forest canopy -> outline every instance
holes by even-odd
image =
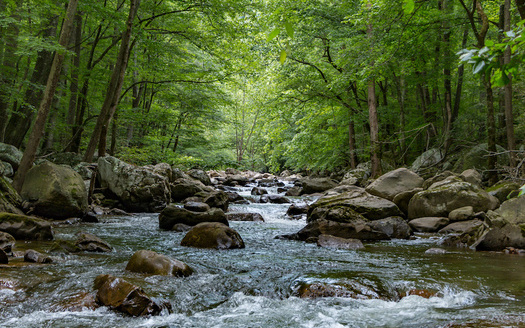
[[[374,176],[389,167],[408,166],[424,152],[438,152],[440,161],[457,167],[465,153],[475,148],[484,149],[483,169],[494,183],[500,174],[519,175],[525,132],[523,78],[525,1],[407,0],[403,1],[243,0],[141,0],[22,0],[0,0],[0,142],[28,150],[34,137],[37,156],[44,157],[63,152],[76,153],[88,162],[95,156],[109,154],[138,165],[163,162],[188,168],[214,169],[232,167],[262,171],[335,171],[369,163]],[[49,90],[50,76],[55,76],[56,86],[50,95],[48,112],[41,116],[42,104]]]

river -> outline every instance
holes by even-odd
[[[0,267],[0,280],[14,284],[13,288],[0,289],[0,327],[229,327],[418,327],[525,327],[525,256],[454,249],[445,254],[425,254],[426,249],[437,247],[439,236],[417,235],[414,239],[367,243],[363,250],[342,250],[322,248],[303,242],[274,239],[277,235],[295,233],[305,225],[305,219],[291,220],[284,215],[289,204],[230,205],[230,211],[261,213],[267,222],[231,222],[230,226],[239,232],[246,244],[245,249],[223,251],[195,249],[179,246],[184,234],[158,230],[158,214],[139,214],[122,217],[107,217],[100,222],[56,226],[55,239],[74,240],[76,232],[85,231],[95,234],[110,243],[115,249],[113,253],[57,255],[55,263],[44,265],[26,265],[22,263],[15,267]],[[102,307],[94,310],[85,308],[75,312],[66,310],[64,305],[88,292],[93,293],[93,279],[102,272],[121,277],[140,286],[156,300],[172,302],[172,314],[165,311],[159,316],[142,318],[129,317]],[[195,269],[195,274],[185,278],[143,275],[124,271],[131,254],[140,249],[150,249],[185,262]],[[393,296],[413,289],[433,291],[435,295],[428,298],[415,295],[396,298],[355,299],[338,297],[310,298],[297,298],[297,288],[308,283],[360,285]],[[28,248],[46,249],[51,243],[17,243],[17,250]],[[239,191],[245,195],[250,192],[246,188]]]

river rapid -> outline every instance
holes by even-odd
[[[452,249],[447,254],[425,254],[426,249],[438,246],[439,236],[417,235],[413,239],[366,243],[363,250],[342,250],[323,248],[303,242],[274,239],[278,235],[294,233],[306,225],[305,219],[291,221],[285,214],[289,204],[252,204],[248,205],[230,205],[230,212],[259,212],[266,222],[231,222],[230,226],[239,232],[246,244],[246,249],[221,251],[190,248],[179,246],[184,234],[159,230],[157,214],[139,214],[122,217],[103,217],[100,223],[87,223],[57,226],[54,230],[56,239],[74,240],[78,231],[90,232],[109,242],[115,249],[113,253],[55,255],[55,263],[43,265],[19,263],[13,267],[0,267],[0,280],[10,288],[0,288],[0,327],[224,327],[418,327],[525,327],[525,256]],[[169,301],[174,309],[171,314],[165,310],[160,316],[135,318],[120,314],[106,308],[67,310],[69,304],[93,291],[93,281],[98,274],[113,274],[140,286],[157,301]],[[182,261],[194,268],[195,274],[185,278],[143,275],[125,271],[125,267],[132,254],[139,249],[149,249]],[[415,295],[395,298],[356,299],[339,297],[299,298],[297,292],[301,285],[310,283],[329,284],[356,284],[391,295],[400,295],[414,289],[430,291],[436,295],[427,298]],[[51,244],[18,243],[17,250],[28,248],[47,249]],[[243,195],[249,195],[249,188],[237,190]]]

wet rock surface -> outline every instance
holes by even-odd
[[[185,263],[162,254],[157,253],[149,250],[139,250],[133,254],[127,264],[126,269],[133,272],[144,273],[158,275],[185,276],[190,276],[194,270]]]
[[[244,248],[245,246],[244,242],[238,232],[221,223],[215,222],[208,222],[204,223],[201,223],[192,228],[181,241],[181,245],[199,248],[224,249],[229,249]]]

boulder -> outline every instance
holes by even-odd
[[[363,249],[364,247],[362,242],[358,239],[350,239],[333,236],[331,235],[322,234],[318,236],[317,245],[321,247],[331,248],[344,249]]]
[[[269,194],[267,195],[263,195],[259,200],[260,203],[265,203],[282,204],[286,204],[291,202],[289,199],[281,195],[275,194]]]
[[[499,201],[479,187],[471,184],[455,177],[451,177],[441,181],[437,182],[432,185],[426,190],[419,192],[412,197],[409,203],[408,214],[408,218],[431,217],[448,217],[449,213],[454,210],[466,206],[472,206],[475,212],[485,212],[499,207]]]
[[[45,263],[51,263],[53,262],[51,258],[36,251],[31,249],[29,249],[25,251],[24,256],[24,260],[25,262],[38,263],[44,264]]]
[[[10,164],[15,171],[18,169],[21,160],[23,155],[24,154],[15,147],[11,145],[3,143],[0,143],[0,161],[2,161]]]
[[[136,167],[126,163],[114,157],[106,156],[98,159],[98,170],[101,184],[108,187],[111,192],[113,192],[122,203],[127,211],[136,212],[156,212],[163,208],[169,203],[171,198],[168,178],[159,174],[155,173],[144,167]]]
[[[293,197],[301,195],[302,191],[302,188],[298,186],[293,186],[295,187],[292,187],[286,191],[285,196],[289,196]]]
[[[474,230],[474,229],[478,229],[483,223],[482,221],[477,219],[472,219],[474,220],[468,220],[456,222],[447,225],[443,228],[439,230],[439,233],[468,233]]]
[[[228,199],[230,203],[243,203],[246,201],[243,196],[239,195],[237,192],[227,191],[226,194],[228,195]]]
[[[22,207],[22,199],[7,180],[0,175],[0,212],[6,212],[16,214],[24,214],[20,208]]]
[[[392,201],[397,194],[413,190],[422,186],[424,181],[419,175],[405,168],[400,168],[393,171],[391,171],[381,176],[371,183],[365,190],[369,193]]]
[[[380,231],[387,235],[389,238],[396,239],[407,239],[413,234],[412,230],[407,222],[402,218],[398,216],[395,216],[382,219],[368,222],[368,226],[370,226],[373,230]]]
[[[525,197],[521,196],[522,197],[513,198],[503,202],[499,208],[495,210],[497,214],[509,222],[515,224],[525,224]]]
[[[448,217],[451,222],[462,221],[468,220],[474,217],[475,214],[472,206],[467,206],[459,208],[453,210],[449,213]]]
[[[50,223],[44,220],[20,214],[4,213],[0,213],[0,230],[11,235],[17,240],[53,240],[53,232]]]
[[[360,168],[358,169],[354,169],[345,173],[341,182],[339,183],[342,185],[349,185],[364,186],[367,180],[370,176],[370,171],[366,169]]]
[[[243,221],[260,222],[264,222],[264,219],[261,214],[257,213],[227,213],[226,216],[229,222],[230,221]]]
[[[289,216],[294,216],[298,215],[307,214],[309,209],[309,205],[307,203],[299,204],[294,203],[288,208],[286,214]]]
[[[488,165],[487,156],[491,153],[488,149],[487,143],[483,143],[475,146],[466,148],[459,157],[454,166],[453,170],[456,172],[461,172],[465,170],[474,168],[482,172],[488,171]],[[497,153],[500,154],[496,156],[496,160],[499,165],[505,166],[509,166],[509,158],[505,149],[499,145],[496,145]]]
[[[14,175],[14,170],[10,163],[0,161],[0,177],[2,177],[3,176],[12,178]]]
[[[496,197],[500,202],[501,203],[505,202],[508,198],[510,195],[512,198],[512,194],[516,194],[514,196],[518,194],[519,192],[520,185],[515,182],[509,181],[503,181],[497,183],[486,190],[489,194]]]
[[[211,192],[208,196],[204,198],[204,203],[208,204],[209,206],[213,208],[217,208],[222,209],[225,213],[228,209],[229,205],[229,198],[227,193],[223,191],[213,191],[215,192]]]
[[[193,169],[186,172],[191,177],[201,182],[205,185],[208,186],[212,184],[210,178],[205,171],[197,169]]]
[[[159,218],[159,228],[165,230],[172,230],[176,224],[182,224],[190,226],[194,226],[200,223],[207,222],[219,222],[228,225],[228,221],[225,214],[221,209],[215,208],[205,212],[194,212],[174,205],[170,205],[161,211]]]
[[[319,219],[309,223],[302,229],[298,232],[294,234],[282,236],[278,237],[280,238],[305,241],[310,240],[316,240],[320,235],[325,234],[348,239],[354,239],[374,241],[379,240],[386,240],[390,239],[384,232],[376,230],[369,226],[367,220],[355,218],[357,219],[345,222],[340,222],[323,219]]]
[[[432,185],[436,183],[448,179],[446,178],[457,177],[462,180],[459,176],[453,172],[447,170],[442,172],[441,172],[425,180],[422,187],[423,189],[427,189]]]
[[[235,174],[233,175],[229,175],[227,176],[225,182],[224,180],[224,185],[231,186],[245,186],[249,181],[249,179],[239,174]]]
[[[361,300],[378,299],[393,301],[399,299],[398,295],[390,292],[390,291],[379,283],[369,280],[364,283],[356,281],[349,281],[333,283],[317,282],[300,282],[294,289],[294,295],[301,298],[307,298],[312,299],[328,297],[337,297],[357,299]]]
[[[412,229],[418,232],[435,232],[444,227],[449,223],[449,219],[445,217],[421,217],[423,218],[414,219],[408,222],[408,223]]]
[[[77,233],[77,239],[75,245],[83,251],[92,252],[112,252],[113,248],[108,243],[96,236],[92,234],[84,232]]]
[[[476,250],[493,251],[501,251],[508,247],[518,248],[522,249],[525,248],[525,223],[521,223],[517,224],[508,220],[497,213],[489,212],[487,221],[489,229],[483,233],[482,237],[478,239],[474,245]]]
[[[408,209],[409,203],[413,196],[419,192],[425,190],[422,188],[415,188],[415,189],[407,191],[402,192],[398,194],[394,197],[393,201],[404,214],[408,214]]]
[[[88,196],[86,187],[82,178],[79,174],[69,167],[56,165],[46,161],[41,164],[35,166],[28,171],[25,178],[20,195],[35,214],[49,218],[60,219],[83,216],[88,207]]]
[[[126,267],[126,270],[134,272],[158,275],[177,276],[185,277],[190,275],[193,273],[193,269],[186,264],[180,261],[158,253],[148,250],[139,250],[133,254]]]
[[[200,248],[225,249],[245,248],[244,242],[238,232],[222,223],[216,222],[205,222],[197,225],[190,230],[181,241],[181,246],[186,246]]]
[[[328,220],[341,221],[337,217],[346,212],[351,216],[353,216],[352,212],[357,212],[365,218],[369,220],[377,220],[392,216],[404,216],[399,209],[394,203],[386,199],[371,195],[361,188],[355,187],[352,191],[344,192],[334,196],[321,197],[311,205],[308,214],[308,221],[312,221],[322,217]],[[336,216],[330,219],[330,215],[327,216],[331,209],[337,210],[332,213]],[[345,208],[351,209],[352,211],[346,211]],[[336,209],[341,209],[341,211]]]
[[[436,148],[433,148],[426,151],[417,158],[416,159],[413,163],[411,167],[412,171],[418,172],[422,170],[423,169],[433,166],[437,164],[443,159],[443,155],[440,149]]]
[[[268,194],[268,191],[266,189],[259,187],[253,187],[251,191],[251,195],[256,195],[258,196]]]
[[[170,185],[171,196],[171,200],[175,202],[181,201],[189,197],[191,197],[205,190],[205,186],[201,182],[196,180],[180,178],[173,181]]]
[[[474,169],[467,169],[461,173],[459,177],[465,181],[469,183],[474,185],[481,186],[482,181],[482,177],[480,173]]]
[[[0,249],[7,253],[11,253],[16,241],[14,237],[8,233],[1,231],[0,232]]]
[[[301,195],[307,194],[320,193],[328,190],[337,186],[337,183],[336,183],[329,178],[315,178],[311,179],[303,179],[302,182],[302,186]]]
[[[98,304],[110,307],[111,309],[133,316],[140,316],[155,315],[160,313],[163,308],[156,303],[139,287],[119,278],[109,275],[100,275],[95,278],[94,287],[97,291],[96,297],[95,299]]]
[[[197,212],[206,212],[210,210],[211,209],[209,205],[205,203],[201,202],[195,202],[192,201],[184,203],[184,208],[190,211]]]

